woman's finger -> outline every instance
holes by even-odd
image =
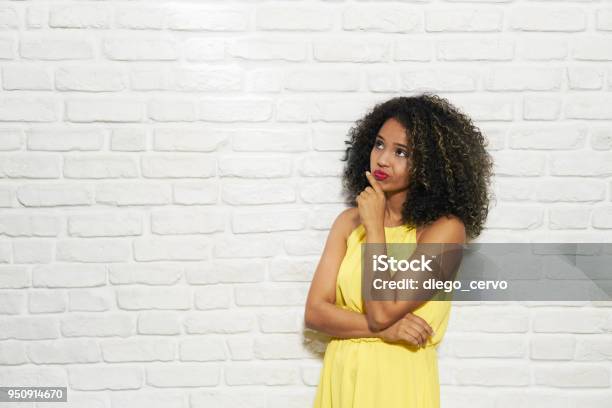
[[[366,176],[369,182],[376,192],[380,192],[381,193],[383,192],[382,188],[378,182],[372,174],[368,171],[366,171]]]
[[[404,318],[410,321],[415,322],[426,329],[430,336],[434,334],[433,330],[429,324],[425,320],[418,316],[411,313],[408,313]]]
[[[409,327],[408,329],[407,327],[407,332],[411,335],[417,339],[419,346],[425,342],[425,338],[422,334],[422,333],[417,330],[416,330],[413,328]]]
[[[420,346],[419,341],[417,337],[406,331],[402,333],[402,338],[407,341],[411,344],[415,346]]]

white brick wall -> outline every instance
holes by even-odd
[[[0,260],[0,385],[67,385],[70,407],[310,407],[320,370],[323,343],[302,328],[303,307],[310,280],[332,220],[343,209],[339,178],[346,131],[374,102],[431,89],[465,110],[487,134],[496,163],[495,193],[497,201],[480,241],[607,242],[612,228],[612,6],[598,2],[563,3],[336,0],[268,1],[45,1],[0,1],[0,208]],[[604,304],[528,302],[524,304],[455,304],[447,336],[439,350],[443,408],[572,407],[609,408],[612,400],[612,309]]]

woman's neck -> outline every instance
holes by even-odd
[[[407,196],[406,190],[392,193],[385,193],[386,197],[385,220],[385,224],[391,224],[394,226],[403,223],[402,214],[402,208]]]

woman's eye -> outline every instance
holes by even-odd
[[[375,146],[378,147],[382,145],[382,143],[380,140],[375,142]]]
[[[399,150],[397,151],[399,155],[404,155],[401,157],[407,157],[408,153],[407,152],[402,150]]]

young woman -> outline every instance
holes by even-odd
[[[444,335],[450,315],[450,300],[427,300],[363,301],[361,289],[361,243],[464,243],[480,234],[489,210],[489,187],[493,164],[483,136],[468,117],[441,97],[426,93],[412,97],[397,97],[377,105],[350,130],[343,177],[343,184],[350,207],[339,214],[331,227],[323,252],[312,281],[305,308],[305,326],[333,337],[327,346],[315,399],[314,408],[439,408],[440,395],[436,349]]]

